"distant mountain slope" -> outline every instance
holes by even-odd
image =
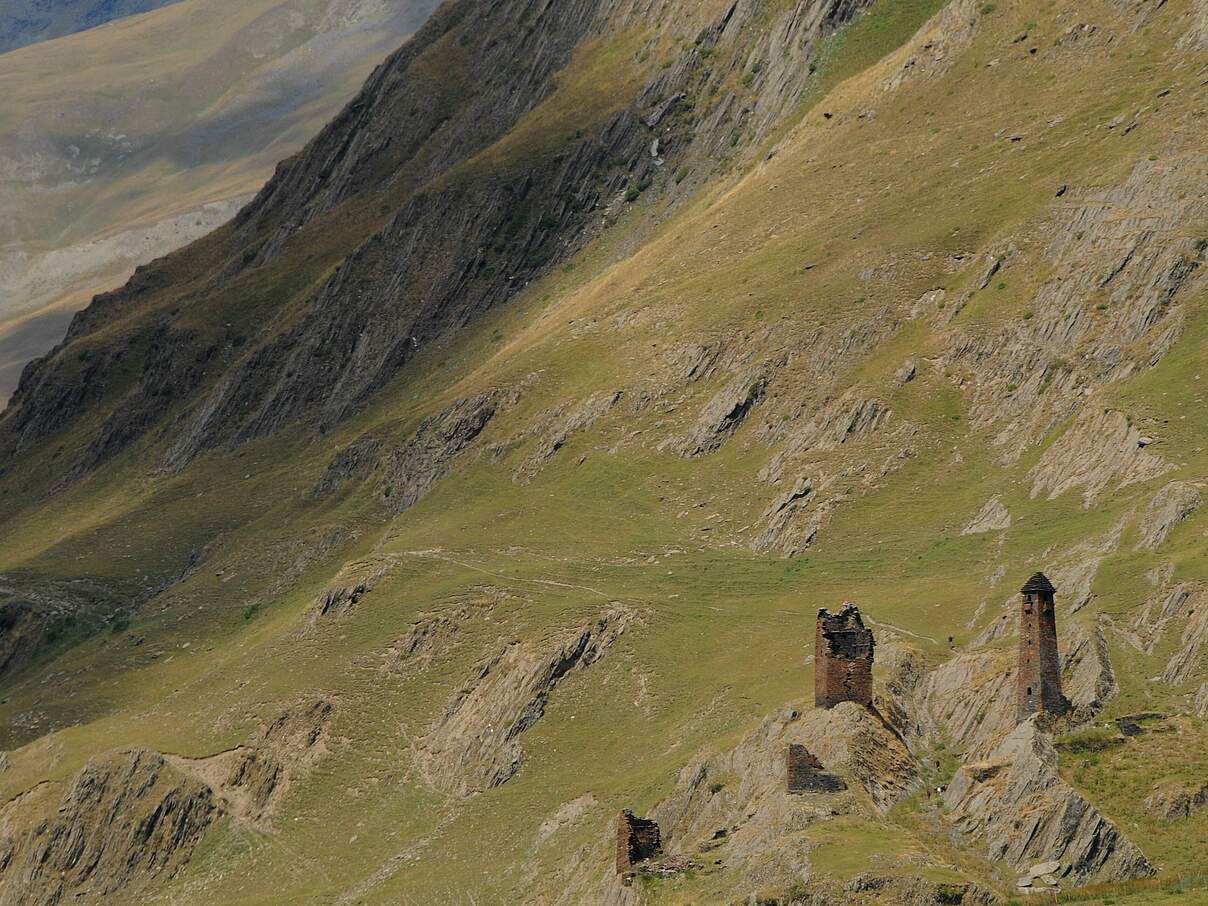
[[[71,34],[98,26],[119,18],[156,9],[179,0],[6,0],[0,11],[0,53],[42,41]]]
[[[301,146],[352,94],[371,68],[426,19],[437,0],[186,0],[145,15],[121,20],[94,30],[0,55],[0,260],[0,401],[10,393],[25,362],[58,341],[72,313],[98,292],[119,284],[137,265],[196,238],[228,219],[270,174],[275,163]]]

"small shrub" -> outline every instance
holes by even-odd
[[[726,785],[722,782],[714,781],[716,782],[711,783],[709,787],[710,793],[715,795],[723,790]]]
[[[674,175],[674,181],[677,185],[683,181],[688,176],[690,171],[687,166],[681,166]]]
[[[1024,313],[1023,318],[1025,320],[1031,320],[1034,316],[1034,311],[1029,310]]]
[[[627,203],[631,203],[637,200],[641,193],[636,187],[630,187],[625,194],[625,200]]]
[[[242,613],[243,619],[246,621],[250,621],[258,615],[260,608],[260,603],[254,603],[245,607]]]

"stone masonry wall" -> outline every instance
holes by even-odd
[[[661,853],[660,829],[656,822],[638,817],[628,810],[623,810],[620,814],[618,824],[616,871],[622,875],[631,874],[637,864]]]
[[[843,701],[851,701],[871,707],[873,698],[872,670],[875,644],[872,632],[864,627],[858,608],[849,602],[837,615],[824,609],[819,611],[816,628],[815,665],[815,703],[817,707],[830,708]]]
[[[820,762],[803,744],[790,744],[788,748],[787,771],[789,793],[813,792],[838,792],[847,789],[845,782],[836,775],[825,772]]]
[[[1058,714],[1067,710],[1068,704],[1062,693],[1055,615],[1054,589],[1042,573],[1038,573],[1023,587],[1020,617],[1020,636],[1018,682],[1018,712],[1020,721],[1041,710]]]

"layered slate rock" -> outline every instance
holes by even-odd
[[[1062,780],[1057,771],[1057,753],[1034,719],[1022,723],[982,762],[960,767],[943,796],[958,832],[984,840],[989,859],[1006,862],[1022,873],[1034,864],[1051,860],[1059,864],[1051,873],[1063,886],[1123,880],[1151,876],[1155,870],[1138,847],[1081,795]]]
[[[31,823],[23,811],[37,808],[36,792],[17,798],[0,810],[0,903],[4,906],[47,906],[78,897],[100,902],[119,893],[127,894],[148,884],[161,884],[176,875],[187,862],[209,827],[223,811],[208,785],[171,766],[161,754],[142,748],[104,755],[87,763],[74,777],[52,816]]]

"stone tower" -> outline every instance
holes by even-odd
[[[1055,620],[1054,586],[1042,572],[1036,572],[1021,589],[1022,598],[1019,627],[1020,631],[1018,677],[1018,714],[1021,721],[1040,711],[1058,714],[1067,711],[1068,703],[1061,692],[1061,674]]]
[[[816,630],[815,671],[815,703],[817,707],[830,708],[843,701],[851,701],[871,707],[873,694],[872,675],[874,640],[872,631],[864,627],[857,605],[847,602],[838,614],[832,614],[824,608],[818,612]]]
[[[623,876],[632,875],[637,865],[642,862],[661,854],[660,828],[656,822],[635,816],[630,810],[626,809],[620,813],[618,821],[616,871]]]

